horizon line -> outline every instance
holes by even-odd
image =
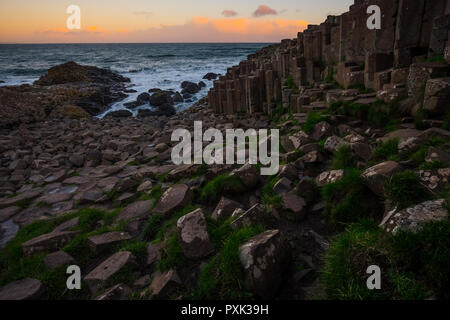
[[[0,42],[0,45],[68,45],[91,44],[237,44],[235,43],[244,44],[261,44],[276,43],[281,42],[281,40],[277,42],[271,41],[253,41],[247,42],[243,41],[239,41],[233,42],[235,41],[211,42],[75,42],[51,43],[29,42]]]

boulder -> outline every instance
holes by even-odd
[[[230,176],[237,176],[244,185],[246,187],[250,189],[251,189],[259,185],[260,180],[260,176],[258,170],[255,166],[248,163],[237,169],[236,169],[231,172]]]
[[[241,204],[237,202],[224,197],[222,197],[212,214],[211,218],[215,220],[227,219],[232,216],[233,212],[238,208],[241,208],[242,206]]]
[[[236,218],[230,225],[234,230],[244,227],[248,227],[253,226],[260,224],[267,225],[270,223],[270,215],[265,211],[265,207],[260,204],[256,204],[244,213]]]
[[[274,185],[273,190],[276,194],[280,195],[285,194],[292,190],[292,181],[288,179],[283,177]]]
[[[328,152],[335,153],[337,152],[339,148],[345,145],[348,145],[348,142],[341,138],[333,135],[333,136],[328,137],[324,145],[324,149],[328,151]]]
[[[58,268],[62,266],[69,265],[73,264],[75,262],[74,258],[70,256],[70,255],[63,251],[56,251],[58,252],[51,253],[47,255],[44,259],[44,263],[47,268],[54,269]]]
[[[338,181],[344,177],[344,170],[333,170],[331,171],[326,171],[321,173],[316,179],[316,183],[318,187],[322,187],[324,186]]]
[[[48,251],[54,251],[58,250],[62,248],[75,238],[80,232],[64,231],[59,232],[54,232],[47,234],[42,235],[25,242],[22,245],[23,252],[25,256],[29,256],[35,254]]]
[[[178,185],[174,185],[164,192],[162,196],[159,200],[153,211],[153,212],[161,214],[168,214],[176,210],[182,209],[184,207],[191,201],[192,197],[192,192],[188,186],[184,184],[180,184]]]
[[[377,195],[381,197],[385,197],[385,187],[386,183],[392,176],[394,174],[402,170],[402,167],[396,162],[392,161],[388,161],[376,165],[367,169],[368,170],[364,171],[361,177],[363,178],[369,188]]]
[[[184,94],[186,93],[191,94],[195,94],[199,92],[201,88],[196,84],[192,82],[186,81],[185,81],[181,84],[181,88],[183,89],[181,93]]]
[[[207,73],[203,78],[203,79],[211,81],[212,80],[216,80],[218,76],[216,73],[215,73],[209,72],[211,73]]]
[[[445,199],[439,199],[441,200],[428,201],[420,204],[400,211],[392,210],[383,220],[380,226],[387,232],[394,234],[401,230],[405,231],[414,232],[420,231],[426,223],[433,221],[442,221],[448,219],[448,211],[445,206]]]
[[[171,294],[175,292],[179,288],[181,287],[182,283],[176,271],[174,270],[169,270],[168,272],[162,273],[158,271],[154,274],[152,282],[149,288],[154,298],[160,299],[163,298],[169,298]]]
[[[427,157],[426,155],[425,161],[430,163],[433,162],[438,162],[448,166],[450,165],[450,154],[442,150],[438,149],[434,147],[430,147],[428,150]]]
[[[440,78],[432,79],[428,80],[426,86],[425,91],[425,95],[423,107],[428,113],[435,115],[445,115],[446,111],[447,113],[450,99],[450,76],[445,78]]]
[[[198,209],[180,218],[177,223],[178,237],[182,250],[185,256],[191,259],[197,259],[205,257],[212,253],[214,251],[214,247],[211,242],[205,217],[201,209]]]
[[[293,219],[296,220],[300,220],[305,216],[306,212],[305,210],[306,204],[305,200],[292,192],[284,194],[281,195],[282,204],[283,209],[291,212],[294,213]]]
[[[99,265],[86,276],[84,280],[88,285],[92,293],[96,292],[107,284],[108,280],[112,278],[116,274],[126,266],[130,266],[134,264],[134,257],[131,252],[125,251],[121,251],[114,254],[107,259]]]
[[[254,237],[244,244],[239,249],[239,258],[244,270],[245,278],[244,284],[246,289],[255,294],[259,297],[264,299],[268,299],[272,298],[276,295],[282,281],[285,268],[288,266],[289,250],[287,245],[279,230],[270,230]]]
[[[317,123],[316,125],[312,134],[311,133],[311,138],[314,140],[318,141],[324,138],[331,136],[333,133],[333,128],[328,122],[324,121]]]
[[[172,105],[174,101],[173,100],[171,96],[172,95],[171,92],[167,91],[159,91],[154,93],[153,93],[149,99],[150,104],[153,106],[158,107],[166,104],[171,105]]]
[[[0,300],[34,300],[39,299],[43,291],[43,286],[40,280],[30,278],[26,278],[21,280],[11,283],[1,288],[0,289]]]

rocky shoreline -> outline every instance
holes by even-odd
[[[134,118],[123,112],[100,119],[90,116],[104,111],[108,104],[121,98],[126,90],[126,79],[102,70],[70,63],[51,70],[33,86],[0,88],[1,107],[0,154],[0,240],[7,245],[0,250],[0,299],[95,299],[99,300],[140,299],[351,299],[448,299],[450,251],[449,192],[450,167],[449,68],[443,54],[440,62],[417,62],[429,55],[412,56],[407,66],[395,65],[396,55],[368,54],[364,70],[349,58],[356,51],[363,52],[365,47],[341,48],[334,37],[353,18],[358,18],[367,2],[358,0],[342,18],[331,17],[321,26],[311,26],[296,39],[283,41],[260,51],[219,77],[209,95],[184,112],[173,113],[173,103],[200,89],[201,84],[185,83],[180,93],[154,89],[142,94],[129,108],[147,102],[158,108]],[[178,128],[194,131],[194,121],[203,121],[203,128],[230,129],[279,129],[281,168],[276,176],[262,176],[256,165],[173,165],[171,133]],[[82,273],[82,290],[66,290],[67,265],[79,265]],[[367,267],[378,265],[382,271],[383,290],[373,291],[367,289]],[[334,65],[317,63],[326,59],[321,53],[345,52],[347,61]],[[416,16],[439,19],[436,8],[443,1],[427,2],[426,11]],[[426,30],[442,30],[440,23],[435,29],[424,23],[423,36]],[[391,59],[388,71],[380,70],[385,61]],[[205,75],[205,81],[214,80],[216,75]],[[398,46],[399,52],[417,52]],[[382,41],[390,33],[383,33],[377,41]]]

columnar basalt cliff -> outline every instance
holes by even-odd
[[[407,94],[412,96],[431,78],[446,77],[450,69],[444,61],[436,63],[434,57],[445,56],[448,62],[450,47],[450,0],[355,0],[349,11],[339,16],[330,16],[321,25],[310,25],[293,40],[287,39],[278,44],[267,47],[253,55],[238,65],[228,69],[227,74],[216,81],[209,93],[209,105],[215,112],[228,114],[237,113],[271,112],[279,101],[290,106],[292,112],[314,108],[314,101],[320,108],[321,100],[325,99],[325,90],[332,88],[323,84],[321,88],[317,83],[332,79],[345,88],[364,87],[379,92],[378,97],[388,101]],[[370,30],[367,25],[368,16],[367,9],[371,5],[378,5],[381,10],[381,30]]]

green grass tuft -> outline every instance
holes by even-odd
[[[385,189],[387,197],[391,202],[392,204],[396,206],[400,209],[404,209],[416,204],[423,202],[430,199],[431,197],[428,190],[421,183],[419,176],[415,173],[411,171],[402,171],[404,172],[397,173],[392,176],[390,180],[387,184]]]

